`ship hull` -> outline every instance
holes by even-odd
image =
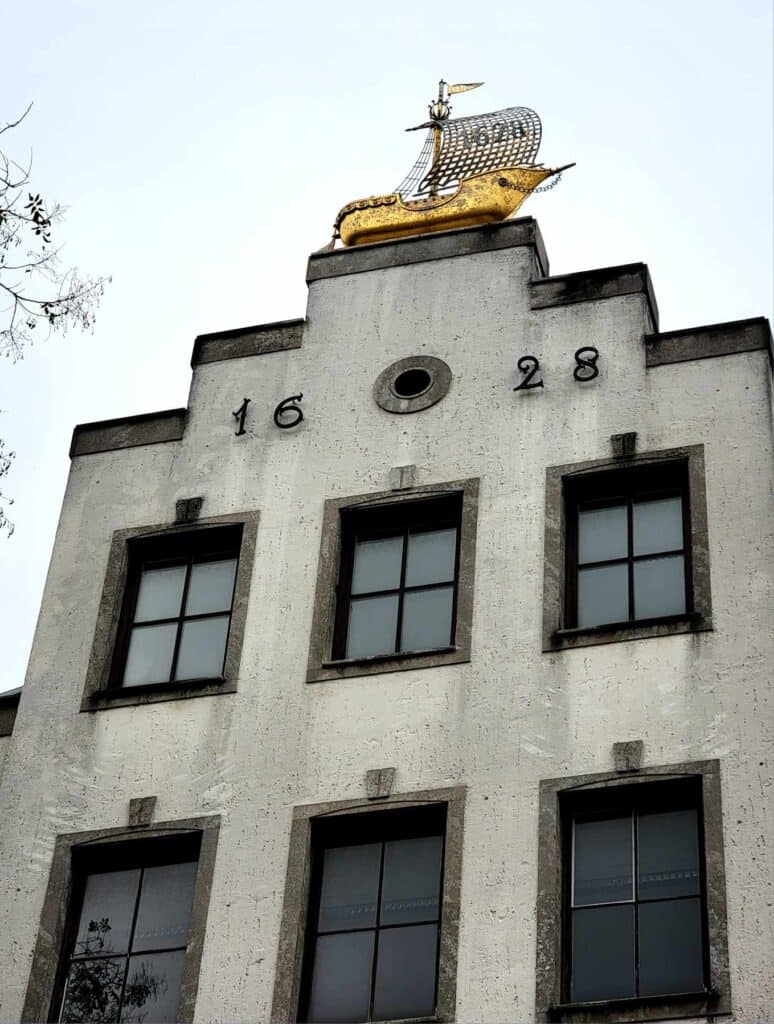
[[[355,246],[413,235],[491,223],[503,220],[517,211],[530,192],[559,170],[532,166],[503,168],[464,179],[454,194],[406,202],[396,193],[362,200],[348,204],[338,213],[337,224],[342,242],[346,246]]]

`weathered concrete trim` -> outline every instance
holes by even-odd
[[[530,287],[531,309],[536,310],[591,301],[598,301],[633,294],[644,294],[647,303],[653,330],[658,331],[659,315],[652,283],[647,265],[642,262],[627,265],[595,269],[557,276],[531,282]]]
[[[527,217],[479,227],[472,227],[409,237],[397,240],[313,253],[309,258],[306,280],[308,285],[318,280],[346,275],[523,246],[532,247],[536,275],[543,276],[548,274],[548,261],[538,224],[533,218]]]
[[[198,335],[195,340],[191,358],[191,367],[208,363],[301,348],[305,321],[302,317],[288,320]]]
[[[252,511],[200,519],[194,524],[165,524],[121,530],[114,532],[109,551],[103,588],[80,709],[89,712],[106,709],[236,692],[254,559],[259,513]],[[206,529],[242,523],[243,530],[222,682],[200,684],[165,684],[133,693],[131,689],[106,691],[120,618],[129,564],[129,542],[140,538]]]
[[[0,737],[10,736],[13,731],[14,725],[18,710],[22,687],[17,688],[0,694]]]
[[[387,809],[412,808],[437,804],[447,804],[437,1001],[434,1020],[441,1024],[454,1021],[456,1010],[456,986],[466,786],[458,786],[390,795],[381,800],[377,806],[368,798],[294,806],[293,811],[271,1015],[271,1024],[286,1024],[297,1019],[309,897],[312,825],[315,818],[355,814],[378,814]]]
[[[130,830],[126,826],[57,835],[49,877],[21,1020],[24,1024],[57,1019],[57,1008],[52,1006],[73,882],[73,851],[80,847],[104,845],[134,840],[144,843],[150,840],[201,833],[201,844],[197,876],[194,890],[189,941],[186,951],[177,1022],[189,1022],[193,1019],[221,817],[214,815],[160,823],[148,828]]]
[[[537,904],[536,1017],[539,1022],[572,1021],[578,1024],[649,1021],[722,1015],[732,1013],[727,940],[727,925],[720,768],[718,759],[643,768],[625,777],[614,772],[541,780],[538,819],[538,847],[539,851]],[[693,1000],[667,996],[662,999],[648,999],[603,1003],[583,1008],[580,1003],[577,1008],[562,1004],[562,925],[564,874],[560,797],[572,792],[632,786],[660,779],[676,780],[701,777],[702,791],[710,979],[711,994]]]
[[[386,491],[327,500],[324,506],[321,541],[306,681],[310,683],[413,669],[435,667],[470,662],[479,480],[472,478],[467,480],[416,487],[400,492]],[[392,504],[462,491],[462,501],[457,608],[454,647],[421,654],[397,654],[335,662],[330,661],[336,610],[336,585],[339,577],[341,541],[341,513],[343,509]]]
[[[678,634],[712,630],[712,612],[707,508],[703,444],[672,449],[636,453],[626,460],[626,465],[650,466],[663,462],[687,461],[688,484],[691,527],[691,553],[693,610],[691,614],[668,621],[622,627],[565,630],[566,554],[566,514],[564,494],[564,480],[609,470],[621,470],[621,460],[610,458],[547,468],[544,546],[543,620],[542,652],[554,652],[565,649]]]
[[[452,371],[445,361],[435,356],[417,355],[397,360],[384,369],[379,375],[374,385],[373,392],[374,400],[380,408],[391,413],[403,414],[419,412],[431,407],[445,397],[451,387]],[[430,375],[431,383],[427,390],[415,397],[400,397],[392,386],[400,374],[413,369],[423,369]]]
[[[70,457],[86,455],[100,452],[180,440],[183,436],[187,413],[185,407],[133,416],[76,425],[73,432],[69,453]]]
[[[749,319],[647,335],[644,339],[646,354],[646,367],[717,357],[765,349],[774,362],[774,346],[770,324],[764,316]]]

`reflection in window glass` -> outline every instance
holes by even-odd
[[[312,893],[311,908],[320,907],[315,921],[313,910],[308,936],[306,976],[311,979],[300,1019],[315,1021],[355,1021],[400,1019],[432,1016],[435,1011],[443,842],[441,834],[391,838],[388,833],[384,840],[353,845],[325,847],[317,856],[321,856],[317,893]],[[386,820],[395,835],[395,816],[388,813]],[[371,824],[365,826],[372,837],[375,830]]]
[[[135,622],[174,618],[180,614],[186,571],[183,565],[169,568],[153,569],[143,571],[141,578],[135,614]]]
[[[186,616],[226,611],[231,608],[237,562],[236,558],[194,564],[191,569],[185,612]]]
[[[697,811],[692,808],[660,813],[643,813],[638,816],[638,891],[641,899],[685,896],[698,894],[700,887]]]
[[[587,627],[628,620],[628,577],[626,564],[580,569],[578,576],[578,626]]]
[[[189,930],[197,861],[177,863],[111,872],[92,873],[86,877],[79,917],[78,934],[70,954],[59,1021],[65,1024],[85,1024],[89,1022],[135,1022],[145,1024],[163,1024],[176,1019]]]
[[[670,900],[642,904],[639,909],[639,982],[641,995],[659,995],[702,991],[704,986],[702,940],[701,905],[698,898]]]
[[[685,580],[683,555],[649,559],[634,562],[634,595],[635,617],[641,619],[685,613]]]
[[[206,679],[221,678],[230,619],[228,615],[184,621],[182,630],[175,677],[180,680],[201,678]]]
[[[678,550],[683,547],[683,501],[679,496],[665,499],[635,502],[633,506],[633,532],[634,554],[639,555]]]
[[[426,585],[453,581],[455,572],[457,532],[456,528],[409,534],[405,585],[409,587]]]
[[[401,567],[403,546],[403,538],[399,536],[372,540],[359,540],[355,548],[351,593],[356,594],[396,589],[400,586]]]
[[[368,598],[360,598],[353,600],[350,609],[350,615],[346,654],[346,658],[359,658],[394,652],[398,609],[398,594]]]
[[[579,533],[578,544],[578,559],[581,564],[626,558],[628,553],[627,526],[627,507],[623,505],[598,509],[584,510],[579,513],[578,529]]]
[[[573,897],[575,906],[616,902],[631,899],[633,894],[632,816],[628,814],[622,817],[576,822],[574,856],[574,886]]]
[[[404,598],[404,611],[400,649],[405,651],[424,650],[449,646],[451,641],[452,611],[454,592],[452,587],[445,587],[407,592]]]
[[[635,995],[634,907],[630,905],[617,905],[575,911],[573,915],[571,999],[575,1001],[589,1001],[605,999],[623,998]]]
[[[123,680],[125,687],[169,680],[174,654],[174,647],[177,630],[176,624],[139,626],[132,629]]]

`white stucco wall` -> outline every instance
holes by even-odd
[[[652,329],[642,294],[530,312],[531,252],[517,248],[321,280],[311,286],[302,349],[198,366],[194,374],[183,441],[77,457],[73,462],[25,687],[0,791],[0,861],[5,881],[0,900],[0,1019],[19,1019],[56,833],[123,825],[129,797],[158,794],[157,821],[219,812],[223,816],[195,1019],[246,1022],[269,1018],[292,805],[362,796],[365,769],[396,765],[398,791],[467,784],[457,1011],[458,1021],[530,1021],[534,1014],[538,780],[610,769],[613,741],[643,738],[647,765],[721,758],[734,1020],[753,1021],[774,1016],[772,915],[771,623],[774,546],[770,501],[772,432],[769,363],[760,351],[646,369],[642,335]],[[714,632],[589,647],[552,654],[541,654],[545,466],[609,457],[611,434],[634,430],[641,451],[701,443],[705,446]],[[386,489],[389,467],[413,463],[420,484],[481,477],[471,663],[307,685],[305,676],[324,499]],[[85,714],[79,708],[112,532],[173,519],[175,498],[204,495],[203,516],[258,509],[260,518],[238,693]],[[454,371],[451,392],[436,406],[418,415],[393,416],[377,408],[370,391],[379,372],[394,359],[419,353],[442,357]],[[298,429],[279,432],[270,418],[277,401],[301,391],[306,419]],[[600,378],[585,387],[573,382],[573,351],[586,343],[600,349]],[[514,394],[518,357],[539,356],[545,388]],[[252,398],[245,437],[235,437],[232,413],[245,395]]]

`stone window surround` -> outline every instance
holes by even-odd
[[[538,840],[539,857],[537,906],[536,1018],[539,1022],[570,1021],[580,1024],[607,1022],[658,1021],[677,1018],[708,1017],[732,1013],[728,953],[720,762],[716,759],[643,768],[625,775],[615,771],[540,781]],[[677,996],[643,997],[590,1004],[562,1004],[562,921],[564,901],[564,848],[561,824],[560,798],[573,793],[615,789],[662,780],[680,780],[701,778],[705,873],[705,894],[709,952],[709,995],[700,1000]]]
[[[55,1019],[54,996],[73,884],[73,853],[77,848],[103,846],[109,851],[111,845],[126,842],[156,840],[199,833],[201,837],[197,876],[194,889],[189,938],[185,959],[177,1021],[188,1022],[193,1019],[221,817],[214,815],[154,824],[146,827],[100,829],[58,835],[55,842],[52,862],[40,920],[40,925],[21,1019],[23,1023]]]
[[[556,652],[564,649],[713,629],[710,580],[708,527],[703,444],[639,453],[624,459],[614,457],[547,468],[544,547],[543,620],[542,652]],[[691,561],[693,609],[685,615],[661,622],[631,623],[626,625],[565,629],[566,547],[566,518],[564,480],[570,478],[574,481],[608,471],[617,472],[630,467],[652,467],[662,463],[675,463],[686,462],[691,526]]]
[[[326,500],[324,507],[321,541],[307,672],[308,683],[412,669],[470,662],[479,478],[470,479],[415,487],[398,492],[386,491]],[[331,660],[336,611],[336,591],[341,559],[341,511],[347,509],[367,508],[461,493],[462,497],[457,605],[454,646],[425,653],[399,652],[358,659]]]
[[[316,818],[378,813],[386,809],[394,810],[441,804],[447,804],[447,815],[444,852],[441,930],[439,948],[436,1012],[432,1018],[422,1018],[442,1024],[454,1021],[456,1010],[456,988],[464,813],[466,786],[453,787],[396,794],[380,799],[367,798],[294,806],[293,812],[271,1016],[271,1024],[286,1024],[297,1019],[304,953],[310,882],[313,822]]]
[[[172,523],[114,531],[108,556],[105,578],[80,709],[85,712],[117,707],[131,706],[193,697],[236,692],[255,548],[259,513],[244,512],[199,519],[192,523]],[[241,524],[243,528],[223,677],[221,682],[209,680],[200,685],[194,682],[157,684],[153,686],[106,691],[118,631],[129,564],[129,543],[146,538],[197,532],[218,527]]]

